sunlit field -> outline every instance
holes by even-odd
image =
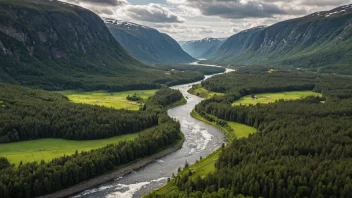
[[[113,92],[111,93],[103,91],[86,92],[70,91],[64,91],[58,92],[68,97],[72,102],[79,103],[95,105],[98,105],[107,107],[111,107],[117,109],[135,110],[139,110],[140,104],[137,102],[130,101],[125,98],[129,95],[131,96],[135,94],[140,97],[145,101],[150,97],[154,95],[157,90],[139,90],[133,91],[117,92]]]
[[[23,163],[36,161],[39,162],[42,160],[47,161],[66,155],[70,155],[74,154],[77,150],[79,152],[84,151],[88,151],[106,146],[106,145],[113,144],[123,141],[133,140],[133,139],[137,138],[139,133],[123,135],[110,138],[98,140],[89,140],[81,141],[58,139],[43,139],[10,143],[4,144],[0,144],[0,156],[5,157],[10,161],[8,162],[18,165],[22,161]],[[146,130],[153,130],[153,128],[149,128],[151,129]]]
[[[194,85],[191,89],[188,90],[189,93],[200,97],[209,99],[210,98],[217,95],[220,96],[224,95],[223,93],[213,92],[206,89],[201,86],[201,84],[196,84],[198,85]]]
[[[291,92],[288,92],[272,93],[256,94],[253,96],[258,97],[253,99],[251,95],[245,96],[243,97],[239,100],[235,101],[232,105],[234,106],[239,105],[254,105],[259,103],[264,104],[272,103],[277,101],[281,99],[286,100],[295,100],[304,98],[310,96],[322,96],[322,94],[310,91],[295,91]]]

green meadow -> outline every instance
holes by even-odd
[[[110,144],[114,144],[118,143],[122,141],[128,141],[137,138],[139,133],[132,134],[122,135],[110,138],[98,140],[77,141],[73,140],[55,139],[50,138],[48,139],[43,139],[26,141],[3,144],[0,144],[0,156],[8,159],[10,163],[13,163],[17,165],[22,161],[23,163],[28,162],[33,162],[35,161],[40,162],[41,160],[48,161],[66,155],[70,155],[74,154],[77,150],[78,152],[85,151],[91,151],[89,150],[100,148]],[[152,128],[146,130],[152,130]]]
[[[77,103],[89,104],[94,105],[98,105],[107,107],[111,107],[117,109],[135,110],[139,110],[140,104],[137,102],[130,101],[125,98],[129,95],[131,96],[135,94],[140,97],[145,101],[150,97],[154,95],[157,90],[140,90],[120,92],[111,92],[111,93],[104,91],[84,92],[74,91],[68,90],[70,91],[63,91],[57,92],[68,97],[72,102]]]
[[[198,85],[193,85],[191,89],[188,90],[188,93],[204,98],[207,98],[208,99],[216,95],[220,96],[224,95],[223,93],[213,92],[208,90],[201,86],[201,84],[196,84]]]
[[[311,91],[294,91],[292,92],[286,92],[272,93],[256,94],[257,99],[252,99],[251,95],[245,96],[240,99],[236,101],[232,104],[233,106],[240,105],[254,105],[259,103],[264,104],[272,103],[281,99],[284,100],[296,100],[304,98],[310,96],[322,96],[322,94]]]
[[[219,126],[215,122],[211,122],[205,119],[193,110],[191,114],[193,118],[194,118],[207,123],[216,127],[224,132],[229,140],[229,142],[236,138],[247,138],[251,134],[255,133],[256,129],[252,127],[234,122],[228,122],[228,125],[231,127],[232,131],[230,131],[224,127]],[[192,178],[195,178],[199,176],[203,177],[207,174],[215,171],[215,164],[219,156],[221,149],[219,149],[205,158],[201,159],[196,163],[190,166],[189,168],[192,172]],[[166,194],[173,191],[178,191],[178,188],[174,184],[173,180],[166,185],[154,192],[162,194]],[[187,170],[183,170],[180,174],[188,174],[188,168]]]

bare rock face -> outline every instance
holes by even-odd
[[[25,43],[28,39],[27,35],[23,32],[20,30],[18,30],[11,26],[7,26],[2,24],[0,24],[0,31],[8,36],[13,38],[23,43]]]

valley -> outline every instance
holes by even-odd
[[[346,2],[327,0],[323,2],[281,1],[171,1],[109,0],[103,1],[85,0],[0,0],[0,198],[60,198],[64,197],[81,198],[109,197],[120,198],[223,198],[263,197],[273,198],[322,197],[352,198],[352,6]]]
[[[192,85],[201,83],[199,82],[171,87],[173,88],[171,89],[180,90],[188,102],[184,105],[173,108],[168,110],[168,115],[180,122],[182,131],[185,137],[185,141],[181,149],[160,159],[154,161],[146,166],[118,179],[80,193],[73,197],[99,197],[105,195],[119,197],[140,197],[145,195],[155,189],[159,188],[167,183],[167,178],[171,177],[172,173],[177,173],[177,169],[185,164],[186,160],[190,164],[192,164],[202,156],[205,157],[218,149],[225,141],[225,135],[216,127],[215,127],[193,118],[190,114],[196,104],[197,104],[204,99],[191,95],[187,91]],[[206,78],[207,79],[215,75],[208,75]],[[228,73],[234,70],[227,70]]]

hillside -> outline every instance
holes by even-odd
[[[204,38],[206,39],[192,41],[188,41],[184,43],[181,45],[182,49],[192,56],[196,58],[205,59],[212,57],[225,41],[227,39],[213,38]]]
[[[229,38],[218,51],[212,61],[219,64],[244,65],[263,65],[286,66],[292,66],[304,68],[313,68],[324,67],[319,70],[324,71],[331,67],[335,70],[345,70],[349,68],[349,64],[352,60],[352,5],[347,5],[328,11],[314,13],[307,16],[281,22],[265,28],[258,28],[241,32]]]
[[[129,22],[111,19],[105,19],[105,22],[108,28],[116,40],[128,51],[135,57],[143,62],[151,64],[160,63],[160,64],[173,63],[189,63],[195,61],[192,57],[181,49],[180,45],[172,38],[166,34],[160,32],[155,29],[148,27]]]
[[[0,0],[0,62],[0,82],[10,83],[52,90],[67,89],[80,89],[89,90],[104,89],[114,91],[137,89],[159,88],[161,83],[174,82],[181,79],[188,80],[196,74],[177,74],[173,76],[166,75],[164,71],[158,71],[147,67],[127,53],[111,34],[100,17],[87,9],[57,1],[37,0]]]

